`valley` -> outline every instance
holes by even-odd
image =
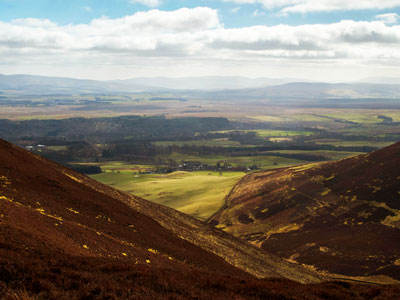
[[[2,0],[0,8],[0,300],[400,300],[400,0],[371,1],[251,0],[80,0],[56,1]]]
[[[22,281],[30,294],[45,293],[44,299],[76,299],[100,293],[104,299],[107,291],[116,299],[134,297],[153,299],[168,295],[181,299],[226,299],[226,295],[243,299],[324,299],[326,295],[336,295],[334,299],[394,299],[398,293],[399,273],[399,249],[398,162],[400,131],[400,109],[392,98],[373,102],[369,99],[333,100],[322,95],[318,102],[298,95],[281,102],[279,96],[261,97],[260,90],[247,93],[231,90],[222,97],[222,91],[151,91],[131,93],[36,95],[3,93],[0,114],[0,136],[19,147],[1,141],[0,203],[3,209],[0,251],[11,258],[0,263],[1,270],[11,279],[0,287],[22,294],[16,283]],[[15,269],[21,269],[35,279],[28,283]],[[51,264],[56,266],[56,277],[49,279]],[[30,250],[34,253],[31,260],[22,259]],[[106,288],[95,283],[110,280]],[[85,289],[76,282],[87,282]],[[130,293],[125,284],[135,287]],[[40,266],[35,272],[32,264]],[[64,267],[66,259],[72,263]]]
[[[195,171],[191,172],[179,171],[166,174],[139,174],[133,175],[131,171],[121,171],[117,170],[121,173],[109,172],[105,172],[101,174],[91,175],[93,179],[123,191],[142,197],[146,199],[178,210],[201,220],[206,220],[218,210],[224,203],[224,199],[234,185],[245,173],[241,172],[224,172],[219,176],[219,172],[211,171]]]

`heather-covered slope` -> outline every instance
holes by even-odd
[[[59,300],[84,299],[291,299],[324,299],[328,296],[333,299],[394,299],[400,293],[400,288],[395,286],[370,286],[336,282],[318,283],[322,277],[295,264],[291,264],[189,217],[139,198],[128,196],[5,142],[0,142],[0,299],[55,299]],[[305,285],[289,280],[283,277],[317,283]],[[257,279],[253,275],[276,278]]]
[[[242,179],[228,196],[226,205],[209,221],[214,225],[282,257],[334,273],[351,276],[370,276],[385,275],[400,281],[400,142],[391,146],[367,155],[362,155],[337,162],[306,165],[251,174]]]
[[[8,291],[25,290],[34,294],[44,293],[44,299],[79,299],[106,298],[107,293],[126,299],[138,297],[151,299],[175,295],[176,299],[186,299],[191,297],[225,299],[226,295],[240,295],[246,283],[262,284],[260,295],[268,293],[266,282],[259,283],[253,276],[225,261],[221,254],[213,254],[212,245],[228,243],[228,236],[211,229],[206,238],[216,241],[204,249],[189,241],[188,228],[191,218],[185,221],[182,214],[173,215],[175,211],[151,204],[140,198],[134,199],[102,185],[86,177],[43,159],[4,141],[0,142],[0,297]],[[281,273],[297,278],[301,281],[319,281],[321,277],[298,266],[286,263],[271,256],[271,261],[261,267],[261,275],[272,277],[282,277]],[[240,248],[244,244],[244,249],[254,249],[254,257],[261,251],[233,238],[228,246]],[[253,266],[251,250],[239,255],[239,261],[247,260]],[[161,224],[152,218],[152,213],[169,225]],[[244,299],[260,299],[257,293]],[[203,223],[194,221],[195,226],[207,228]],[[288,284],[287,279],[282,279],[282,284]],[[196,236],[192,230],[192,238],[196,240]],[[187,227],[180,231],[179,226]]]

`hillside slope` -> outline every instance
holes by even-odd
[[[370,276],[385,275],[400,281],[400,203],[400,142],[388,147],[367,155],[361,155],[336,162],[313,164],[256,173],[244,177],[231,192],[224,207],[212,218],[211,223],[262,248],[293,261],[313,266],[318,269],[349,276]]]
[[[291,264],[176,211],[127,195],[0,140],[0,298],[5,300],[54,299],[60,300],[84,299],[268,299],[324,299],[395,299],[400,292],[400,286],[374,286],[335,282],[317,283],[325,278],[296,264]],[[315,283],[304,285],[287,279]],[[254,275],[261,277],[275,277],[268,279],[256,279]]]
[[[84,176],[41,158],[7,142],[0,141],[0,297],[8,290],[26,290],[35,294],[43,293],[43,299],[88,299],[105,297],[108,291],[125,299],[138,297],[152,299],[165,295],[175,295],[176,299],[206,298],[225,299],[225,295],[246,294],[243,289],[249,284],[261,285],[261,294],[266,293],[270,284],[293,284],[295,288],[305,289],[300,285],[291,283],[282,277],[287,277],[304,282],[319,282],[322,277],[297,265],[287,263],[262,251],[170,209],[164,208],[139,198],[131,197],[96,182]],[[282,282],[260,282],[252,276],[281,278]],[[231,248],[226,260],[222,252]],[[260,299],[255,295],[243,299]],[[239,254],[232,253],[237,249]]]

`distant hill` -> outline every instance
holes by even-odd
[[[232,89],[234,90],[250,88],[261,88],[272,85],[277,85],[295,81],[297,79],[281,79],[259,78],[251,78],[236,76],[200,76],[198,77],[180,77],[176,78],[158,77],[138,78],[116,81],[115,82],[119,83],[149,86],[157,86],[163,88],[177,90],[223,90]]]
[[[58,94],[108,93],[133,92],[139,92],[145,90],[153,90],[158,88],[146,86],[141,86],[130,83],[131,84],[126,84],[114,82],[107,82],[59,77],[52,77],[29,75],[0,75],[0,90],[10,93],[39,95]]]
[[[262,101],[262,103],[272,105],[306,107],[325,107],[374,108],[391,106],[396,108],[400,107],[400,84],[382,84],[360,83],[340,83],[306,82],[292,82],[279,85],[273,85],[260,88],[251,88],[234,90],[212,91],[193,91],[190,95],[194,97],[224,101]]]
[[[316,269],[342,275],[371,277],[381,275],[400,280],[400,143],[398,143],[370,154],[353,157],[334,162],[313,164],[254,173],[243,178],[228,196],[226,204],[212,219],[211,223],[262,248],[287,259],[311,266]]]
[[[124,80],[101,81],[80,79],[61,77],[53,77],[30,75],[0,75],[0,90],[9,91],[15,91],[34,94],[59,94],[82,93],[119,93],[166,90],[216,90],[253,88],[257,88],[291,82],[297,79],[279,79],[257,78],[251,78],[236,76],[214,76],[170,78],[162,77],[135,78]]]
[[[297,79],[284,79],[252,78],[228,76],[171,78],[160,77],[148,78],[136,78],[125,80],[104,81],[88,80],[59,77],[52,77],[28,75],[0,75],[0,93],[13,94],[47,95],[56,94],[108,94],[131,93],[149,92],[157,94],[163,91],[173,92],[176,97],[188,97],[201,99],[224,100],[238,100],[242,101],[257,100],[279,100],[278,104],[289,104],[294,101],[301,104],[314,104],[321,100],[332,100],[332,102],[323,102],[322,105],[332,105],[336,103],[346,104],[350,99],[352,103],[360,104],[354,100],[360,99],[362,103],[372,100],[374,102],[393,99],[399,103],[400,84],[345,83],[331,83],[294,81]]]

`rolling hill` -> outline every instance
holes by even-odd
[[[350,105],[355,103],[366,105],[376,105],[384,103],[394,105],[398,99],[400,84],[396,83],[388,84],[366,83],[331,83],[299,81],[299,79],[280,79],[257,78],[252,79],[244,77],[206,77],[165,78],[161,77],[151,78],[135,78],[124,80],[102,81],[61,77],[52,77],[32,75],[0,75],[0,94],[11,95],[54,95],[102,94],[138,93],[146,92],[155,94],[169,92],[178,97],[186,98],[236,101],[261,100],[275,100],[271,103],[277,104],[278,99],[280,104],[293,105],[318,105],[320,100],[324,100],[320,105]]]
[[[118,191],[26,151],[0,139],[0,298],[9,300],[58,299],[264,299],[321,299],[394,299],[400,291],[400,286],[375,286],[335,281],[320,282],[331,279],[296,264],[290,263],[179,212]]]
[[[242,299],[290,299],[294,293],[302,296],[298,299],[309,299],[310,295],[319,300],[327,292],[339,295],[344,299],[350,299],[351,295],[373,292],[375,288],[334,282],[317,283],[329,279],[297,264],[290,263],[176,211],[120,192],[42,158],[4,141],[0,141],[0,297],[4,299],[172,299],[225,299],[235,297]],[[394,295],[398,287],[381,287],[386,295]],[[304,285],[291,280],[313,284]],[[271,279],[256,279],[262,277]]]
[[[400,280],[400,203],[400,142],[367,155],[361,155],[341,160],[337,162],[319,163],[254,173],[245,177],[236,185],[227,198],[226,205],[209,221],[214,225],[286,259],[310,266],[314,269],[347,276],[372,278],[381,275],[385,275],[388,281],[392,279]]]

